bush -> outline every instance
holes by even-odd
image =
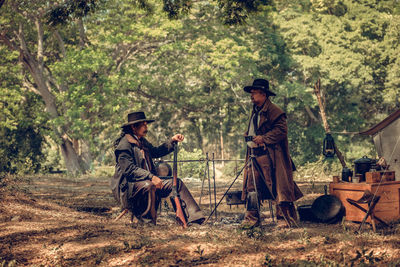
[[[297,168],[294,179],[297,181],[320,182],[323,181],[331,181],[333,175],[337,175],[341,176],[342,167],[339,161],[336,157],[332,159],[326,159],[322,156],[316,161],[307,163],[301,166],[296,166]]]
[[[223,169],[222,168],[223,176],[226,177],[236,177],[238,173],[243,167],[245,163],[245,161],[229,161],[225,163]]]
[[[194,149],[192,153],[183,149],[180,149],[178,155],[178,161],[185,160],[199,160],[201,161],[190,162],[186,162],[178,163],[178,177],[186,178],[191,177],[189,178],[194,178],[203,179],[206,164],[205,159],[206,158],[202,151],[199,149]],[[210,170],[210,174],[212,172],[211,168]]]

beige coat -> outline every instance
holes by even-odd
[[[256,157],[257,162],[263,172],[264,182],[257,180],[262,178],[254,167],[257,189],[260,194],[260,199],[274,199],[278,202],[286,201],[291,202],[295,201],[303,196],[303,195],[296,183],[293,180],[293,171],[294,165],[290,157],[287,134],[286,114],[276,105],[268,99],[260,112],[260,120],[256,131],[256,135],[263,135],[264,147],[258,150]],[[241,198],[246,200],[247,192],[252,191],[252,181],[248,181],[253,178],[250,164],[244,171],[243,193]],[[249,160],[250,150],[248,147],[247,151],[246,160]],[[268,191],[272,192],[272,198]]]

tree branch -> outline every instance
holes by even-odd
[[[247,112],[245,107],[241,102],[239,97],[236,93],[233,88],[233,85],[231,84],[230,88],[234,95],[237,101],[235,102],[238,103],[244,113],[246,113]]]
[[[79,31],[79,38],[80,36],[79,43],[80,47],[85,47],[89,42],[89,41],[86,35],[82,19],[80,18],[76,20],[77,22],[78,27]]]
[[[24,76],[23,85],[24,87],[36,94],[42,96],[39,90],[37,90],[30,80],[25,77]]]
[[[164,97],[157,95],[158,96],[151,95],[145,92],[141,89],[141,85],[140,84],[136,90],[139,94],[151,100],[157,100],[157,102],[162,102],[170,104],[177,105],[179,104],[179,102],[170,98]],[[185,112],[199,112],[203,111],[200,109],[196,109],[185,106],[186,107],[182,107],[182,110]]]
[[[320,91],[320,79],[318,79],[318,80],[314,87],[314,92],[317,97],[320,109],[322,119],[326,133],[329,134],[331,133],[330,128],[328,124],[325,111],[325,107],[322,101]],[[343,168],[347,167],[346,166],[343,155],[337,147],[336,143],[334,143],[334,148],[338,158]]]
[[[56,39],[58,43],[60,51],[64,59],[65,57],[66,59],[66,54],[65,45],[63,40],[61,36],[57,30],[56,30],[53,32]]]
[[[11,41],[6,35],[6,31],[3,31],[0,35],[0,41],[9,47],[10,50],[18,51],[19,50],[17,46],[13,43]]]
[[[318,79],[318,80],[314,87],[314,92],[317,98],[319,105],[324,128],[326,132],[326,133],[330,133],[330,128],[326,118],[325,107],[323,101],[321,97],[320,90],[320,79]]]
[[[314,115],[309,106],[305,106],[305,109],[307,113],[311,119],[311,120],[315,122],[319,122],[318,118]]]
[[[38,45],[37,50],[37,58],[38,66],[42,72],[43,70],[43,38],[44,34],[42,25],[38,17],[36,17],[35,22],[35,23],[37,30]]]
[[[116,65],[116,70],[119,72],[124,63],[132,56],[137,54],[140,52],[145,51],[151,49],[150,53],[151,52],[162,45],[168,44],[172,42],[167,40],[162,42],[152,43],[148,44],[140,42],[129,47],[124,49],[119,49],[125,52],[120,56],[114,56],[118,59],[114,59],[116,62],[115,67]],[[110,67],[107,73],[111,71],[111,67]],[[118,53],[118,51],[115,52]]]

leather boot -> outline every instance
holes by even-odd
[[[251,211],[246,211],[245,216],[241,224],[241,227],[245,229],[250,229],[256,227],[260,225],[259,215],[257,210],[253,210]]]
[[[298,223],[298,218],[296,209],[294,204],[292,203],[294,202],[290,202],[289,207],[289,214],[293,220],[297,223]]]
[[[247,194],[246,211],[244,219],[241,225],[243,229],[244,228],[253,228],[260,225],[260,221],[259,206],[256,192],[248,192]]]
[[[188,224],[189,223],[194,223],[201,224],[205,221],[205,217],[200,208],[189,191],[185,184],[179,179],[178,181],[179,187],[178,191],[181,199],[182,205],[182,207],[186,216]],[[170,201],[173,203],[174,210],[175,208],[174,201]]]
[[[298,226],[297,222],[298,219],[296,211],[294,206],[292,202],[282,202],[277,205],[277,211],[279,206],[279,210],[281,213],[283,221],[284,219],[288,228],[289,227]],[[277,214],[277,220],[281,219],[280,217],[279,219]],[[278,210],[277,213],[278,214]]]

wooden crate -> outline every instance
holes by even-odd
[[[381,196],[381,197],[375,208],[375,215],[386,222],[388,222],[400,219],[400,181],[391,181],[389,182],[382,182],[379,186],[379,183],[349,183],[345,182],[337,183],[330,183],[329,188],[330,194],[339,198],[342,202],[346,210],[346,220],[361,222],[366,214],[361,210],[348,203],[346,199],[349,198],[355,200],[360,199],[365,190],[369,190],[373,193],[377,192],[377,195]],[[368,209],[368,204],[360,204],[363,208]],[[369,222],[370,218],[366,221]]]
[[[393,171],[377,171],[375,172],[366,172],[365,175],[366,179],[366,183],[378,183],[382,180],[383,181],[395,181],[395,172]]]

